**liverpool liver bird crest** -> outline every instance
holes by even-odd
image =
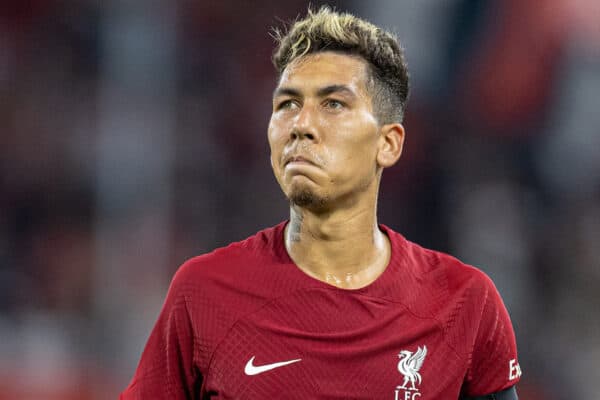
[[[419,373],[424,361],[425,357],[427,354],[427,347],[423,345],[423,348],[419,347],[415,353],[403,349],[398,355],[400,359],[398,365],[398,369],[400,373],[404,375],[404,381],[402,385],[397,388],[406,389],[406,385],[410,382],[412,387],[407,390],[418,390],[415,386],[415,382],[421,384],[422,379]]]

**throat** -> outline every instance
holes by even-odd
[[[375,281],[385,270],[390,260],[391,248],[388,237],[374,223],[371,229],[364,229],[357,234],[343,229],[340,234],[313,232],[302,223],[291,221],[285,229],[285,247],[290,257],[301,271],[313,278],[334,286],[345,289],[356,289],[364,287]]]

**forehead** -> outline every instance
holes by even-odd
[[[320,52],[301,57],[292,61],[285,69],[280,78],[278,86],[281,87],[286,86],[297,87],[306,89],[315,88],[331,85],[345,85],[359,93],[366,93],[367,85],[367,62],[360,57],[333,52]]]

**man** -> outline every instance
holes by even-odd
[[[514,386],[520,377],[513,329],[504,306],[492,282],[483,273],[447,255],[419,247],[376,220],[377,196],[382,170],[398,162],[406,133],[401,123],[408,94],[408,74],[401,49],[393,35],[348,14],[339,14],[324,8],[295,23],[285,35],[278,35],[279,45],[273,59],[279,75],[268,132],[273,172],[290,203],[290,220],[244,240],[187,261],[174,276],[163,310],[148,342],[135,376],[121,399],[392,399],[396,400],[455,399],[517,399]]]

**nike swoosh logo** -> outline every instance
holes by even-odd
[[[297,359],[286,361],[268,364],[259,366],[256,366],[253,364],[255,357],[254,355],[247,363],[244,370],[244,374],[251,376],[260,374],[267,371],[288,365],[294,363],[301,361],[301,359]]]

